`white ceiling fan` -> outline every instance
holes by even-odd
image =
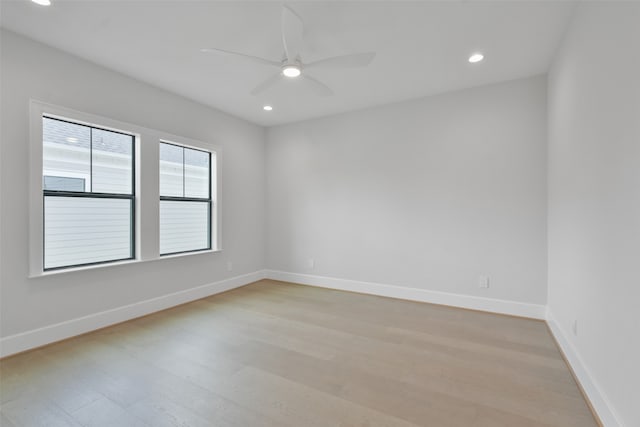
[[[282,61],[277,61],[216,48],[202,48],[202,52],[214,53],[237,56],[254,62],[278,68],[280,71],[254,88],[250,93],[255,96],[265,91],[276,84],[282,77],[289,78],[301,78],[308,82],[310,88],[319,95],[326,96],[332,95],[333,91],[322,82],[306,74],[306,70],[337,69],[359,68],[369,65],[375,57],[375,53],[370,52],[331,57],[308,63],[302,61],[300,54],[303,43],[303,33],[304,29],[302,20],[298,14],[287,5],[283,5],[281,17],[281,29],[284,52]]]

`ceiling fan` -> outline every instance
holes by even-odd
[[[352,54],[331,57],[308,63],[303,62],[300,55],[303,43],[303,35],[304,29],[303,22],[299,15],[287,5],[283,5],[281,16],[281,33],[284,50],[283,59],[279,61],[272,60],[236,52],[215,48],[202,48],[202,52],[237,56],[253,62],[278,68],[280,71],[254,88],[250,93],[255,96],[267,90],[283,78],[301,78],[308,82],[311,89],[319,95],[326,96],[332,95],[333,91],[325,84],[306,73],[307,70],[337,69],[359,68],[369,65],[375,57],[375,53],[371,52]]]

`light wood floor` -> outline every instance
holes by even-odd
[[[248,286],[0,361],[1,426],[38,426],[308,426],[596,426],[587,405],[543,322],[438,306],[321,289],[265,280]]]

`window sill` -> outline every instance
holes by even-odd
[[[196,251],[172,254],[162,255],[149,261],[153,261],[167,259],[178,258],[182,257],[202,254],[213,253],[221,252],[223,250],[219,249],[210,249],[206,250]]]
[[[120,261],[110,262],[102,264],[74,267],[34,273],[29,274],[28,278],[30,279],[72,273],[82,271],[101,269],[112,267],[158,261],[169,259],[198,255],[216,253],[222,252],[222,249],[211,249],[200,251],[188,252],[170,255],[158,256],[154,258],[140,259],[136,259]]]

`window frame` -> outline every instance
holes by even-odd
[[[188,197],[184,196],[162,196],[159,187],[159,202],[165,201],[180,202],[189,202],[208,203],[207,231],[207,247],[198,249],[165,253],[159,252],[160,257],[164,257],[184,254],[195,253],[212,250],[212,221],[214,208],[214,204],[212,196],[212,168],[214,155],[211,151],[174,142],[161,139],[158,144],[158,148],[162,144],[170,145],[184,149],[189,149],[206,153],[209,159],[208,182],[208,198]],[[183,194],[184,194],[186,176],[185,173],[185,156],[183,150],[183,159],[182,163],[183,173]],[[158,235],[160,239],[160,230],[158,230]],[[160,179],[160,173],[157,178]]]
[[[44,167],[42,171],[43,185],[42,191],[43,203],[42,209],[43,225],[42,240],[43,238],[42,262],[44,272],[81,267],[98,265],[135,259],[136,255],[136,153],[136,138],[135,134],[120,130],[107,129],[101,125],[81,123],[67,118],[62,118],[47,114],[43,114],[40,120],[48,119],[90,128],[89,149],[90,191],[82,191],[48,190],[44,188]],[[45,247],[45,231],[46,227],[45,222],[45,201],[46,197],[76,197],[92,199],[106,199],[129,200],[131,206],[130,215],[130,238],[129,243],[130,257],[85,263],[80,263],[47,268],[45,265],[46,254]],[[93,192],[93,143],[93,131],[94,129],[117,133],[131,137],[132,141],[131,166],[131,193],[113,193]]]
[[[37,100],[31,99],[29,103],[29,190],[28,194],[29,212],[28,217],[29,227],[28,240],[29,252],[27,277],[35,278],[61,274],[66,274],[93,269],[109,269],[136,263],[164,260],[184,256],[207,257],[222,251],[222,239],[220,214],[222,207],[220,200],[223,156],[221,147],[210,143],[192,139],[94,114],[87,113]],[[44,246],[43,147],[42,116],[70,121],[111,131],[128,133],[135,136],[135,189],[136,195],[134,200],[135,218],[135,258],[95,264],[44,270]],[[170,141],[186,147],[211,152],[211,174],[210,178],[212,205],[210,220],[211,249],[172,255],[159,256],[159,141]]]

